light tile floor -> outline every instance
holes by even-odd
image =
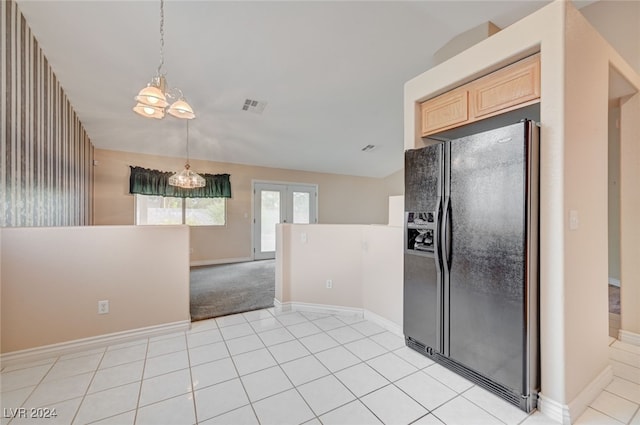
[[[541,425],[555,423],[539,412],[529,415],[406,347],[402,338],[362,318],[302,312],[275,313],[271,308],[194,323],[191,330],[107,347],[22,365],[1,368],[1,425],[30,423],[47,424],[233,424],[432,424],[510,424]],[[640,348],[616,341],[611,344],[612,363],[616,377],[578,420],[578,424],[640,424]],[[18,417],[19,408],[25,408],[28,416],[32,408],[55,409],[57,417],[49,419],[26,419]],[[47,410],[36,410],[32,413],[47,414]]]

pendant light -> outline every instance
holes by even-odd
[[[132,110],[140,115],[149,118],[163,119],[165,116],[165,112],[175,117],[185,119],[194,119],[195,115],[191,106],[187,103],[181,90],[177,88],[169,88],[165,76],[162,70],[164,63],[164,0],[160,0],[160,63],[157,69],[156,74],[148,84],[138,94],[134,99],[138,102]]]
[[[206,186],[206,182],[204,178],[190,169],[189,158],[189,121],[187,121],[187,129],[186,152],[187,154],[185,166],[183,170],[172,175],[169,179],[169,185],[175,186],[187,189],[197,188]]]

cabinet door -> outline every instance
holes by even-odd
[[[460,125],[468,120],[469,116],[468,101],[468,93],[467,89],[457,89],[421,103],[421,118],[422,124],[421,129],[422,137]]]
[[[540,98],[540,55],[536,54],[499,70],[471,83],[470,91],[471,101],[471,119],[476,120],[517,108],[536,101]]]

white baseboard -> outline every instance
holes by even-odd
[[[231,258],[212,260],[205,260],[191,261],[190,264],[191,267],[198,266],[217,265],[222,264],[235,263],[253,261],[253,257],[238,257],[236,258]]]
[[[599,395],[613,380],[613,369],[611,365],[607,365],[602,372],[581,391],[568,405],[569,416],[572,421],[567,423],[574,423],[582,413],[586,410],[590,403],[594,401]]]
[[[403,338],[404,340],[404,335],[402,326],[390,320],[372,312],[367,310],[363,310],[364,314],[364,318]]]
[[[564,405],[552,399],[548,398],[539,392],[538,397],[537,409],[546,416],[556,422],[563,424],[567,423],[564,418],[565,410],[568,415],[568,407],[566,410]]]
[[[284,312],[283,311],[282,303],[278,300],[275,297],[274,300],[274,311],[278,313]]]
[[[547,397],[540,393],[538,396],[538,410],[551,419],[564,425],[569,425],[575,422],[577,419],[598,396],[613,379],[613,368],[609,365],[591,382],[568,404],[563,404]]]
[[[281,312],[290,311],[300,311],[326,314],[345,315],[363,317],[363,310],[358,308],[319,304],[296,302],[288,302],[282,303],[278,302],[280,310]],[[274,301],[274,307],[276,306]]]
[[[6,353],[0,355],[0,363],[4,367],[52,358],[64,355],[76,353],[82,351],[105,347],[111,345],[123,343],[142,338],[152,337],[177,332],[189,330],[192,323],[189,320],[181,321],[135,329],[65,342],[38,347]]]
[[[618,339],[622,342],[638,346],[640,346],[640,334],[639,334],[624,330],[619,330],[619,334]]]
[[[608,283],[613,286],[620,287],[621,285],[621,284],[620,280],[615,278],[609,277],[608,279]]]
[[[360,317],[370,321],[395,334],[404,338],[402,326],[394,322],[368,310],[363,309],[339,306],[318,304],[295,302],[288,302],[282,303],[274,298],[274,307],[277,312],[296,311],[312,312],[316,313],[353,316]]]

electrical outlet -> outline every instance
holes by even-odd
[[[109,301],[107,300],[101,300],[103,301],[98,301],[98,314],[108,314],[109,312]]]
[[[327,289],[331,289],[333,285],[332,281],[331,279],[327,279],[326,282],[326,287]]]

